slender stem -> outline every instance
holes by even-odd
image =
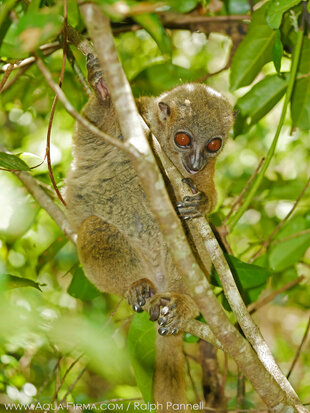
[[[280,294],[292,288],[296,285],[298,284],[306,278],[302,274],[301,276],[294,280],[286,284],[273,292],[267,296],[249,305],[248,308],[249,313],[252,314],[254,313],[264,306],[269,303],[276,297]]]
[[[46,142],[46,151],[45,155],[47,160],[48,168],[48,173],[55,191],[58,197],[65,207],[66,203],[57,185],[54,177],[52,164],[50,152],[51,136],[52,126],[57,103],[58,101],[58,97],[56,93],[52,105],[50,117],[48,125],[47,135]],[[60,76],[59,79],[59,86],[61,89],[62,85],[64,76],[66,59],[66,53],[67,31],[67,0],[64,0],[64,15],[63,38],[63,56]]]
[[[301,352],[303,346],[306,341],[309,332],[310,326],[310,317],[309,317],[307,325],[301,342],[299,346],[293,361],[288,373],[287,374],[287,378],[289,378],[297,362]]]
[[[107,134],[102,131],[84,117],[80,115],[70,103],[60,87],[53,80],[51,74],[45,66],[43,62],[40,58],[37,58],[37,65],[49,85],[58,97],[58,98],[64,106],[67,112],[79,122],[93,133],[107,142],[117,147],[121,150],[126,153],[130,152],[130,148],[124,145],[122,141]],[[133,152],[132,150],[131,155],[134,156]]]
[[[244,203],[241,207],[231,219],[229,219],[228,223],[231,232],[232,230],[249,206],[256,193],[259,188],[264,177],[266,171],[273,157],[281,130],[284,123],[285,118],[288,106],[290,101],[294,86],[300,56],[302,47],[304,32],[301,27],[297,34],[297,38],[295,47],[292,59],[291,71],[285,99],[282,110],[280,119],[274,138],[267,154],[266,159],[259,174],[254,182],[252,187]]]
[[[310,184],[310,177],[299,195],[290,211],[288,213],[285,217],[274,229],[264,242],[258,251],[250,258],[249,262],[251,263],[267,249],[271,242],[273,238],[278,232],[293,213],[297,207],[300,201],[307,189]]]
[[[265,160],[264,156],[260,161],[259,164],[254,172],[248,181],[240,194],[236,200],[231,207],[230,211],[229,212],[223,221],[223,224],[226,224],[228,220],[235,210],[239,205],[242,201],[242,199],[244,195],[259,172],[260,171],[264,161],[266,161]]]

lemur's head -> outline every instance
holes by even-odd
[[[139,99],[138,104],[140,112],[161,145],[166,154],[184,176],[191,176],[203,170],[209,162],[214,163],[215,159],[222,150],[233,122],[233,115],[231,105],[220,93],[205,85],[196,83],[189,83],[177,87],[155,98],[149,97]]]

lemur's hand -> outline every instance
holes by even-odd
[[[203,216],[206,212],[208,207],[208,199],[205,193],[198,191],[193,182],[190,178],[183,178],[183,182],[187,183],[191,189],[194,195],[190,196],[185,196],[182,201],[181,201],[176,204],[177,210],[179,214],[184,220],[188,220],[199,217]]]

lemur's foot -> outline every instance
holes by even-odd
[[[193,196],[185,196],[181,202],[178,202],[176,206],[179,214],[184,220],[187,220],[203,216],[206,212],[208,207],[208,199],[205,193],[198,191],[193,182],[190,178],[183,178],[183,182],[187,183],[193,192]]]
[[[103,78],[103,73],[102,73],[98,59],[93,55],[89,53],[87,56],[88,81],[91,86],[94,90],[98,98],[102,99],[103,100],[107,99],[110,95],[108,88]]]
[[[130,288],[128,292],[126,297],[129,303],[132,307],[135,312],[143,312],[143,306],[145,306],[151,297],[152,298],[155,294],[156,289],[153,284],[149,279],[143,278],[133,283]]]
[[[158,333],[161,335],[175,335],[184,329],[188,320],[196,317],[199,313],[195,303],[189,295],[172,292],[172,293],[157,294],[152,300],[149,307],[150,319],[152,321],[158,321],[159,326]]]

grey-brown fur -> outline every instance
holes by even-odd
[[[78,247],[79,255],[87,277],[102,291],[129,297],[130,303],[150,310],[151,318],[162,317],[158,312],[163,308],[163,296],[170,310],[166,318],[170,321],[161,329],[169,335],[179,331],[186,320],[197,315],[198,311],[183,282],[172,262],[165,243],[155,220],[149,208],[137,175],[128,158],[116,148],[105,143],[82,126],[78,124],[74,137],[74,162],[67,179],[66,198],[68,209],[68,216],[72,230],[78,234]],[[232,113],[229,103],[220,94],[201,84],[187,84],[178,87],[156,98],[142,98],[137,101],[138,108],[168,156],[184,177],[190,177],[199,191],[205,192],[208,202],[204,212],[210,211],[216,204],[216,193],[213,180],[216,153],[205,154],[201,149],[214,136],[222,135],[224,144],[229,129],[232,123]],[[164,403],[166,401],[185,402],[185,385],[183,368],[182,335],[178,335],[169,337],[158,336],[157,344],[160,348],[157,357],[154,390],[156,401]],[[106,92],[102,99],[97,90],[84,109],[83,114],[106,133],[121,138],[121,133],[110,97]],[[187,172],[182,165],[182,159],[190,153],[175,147],[174,140],[175,133],[180,129],[191,134],[194,143],[201,152],[205,165],[202,170],[194,174]],[[145,294],[145,305],[138,302],[146,287],[153,293]],[[169,376],[169,371],[173,373],[178,380]]]

